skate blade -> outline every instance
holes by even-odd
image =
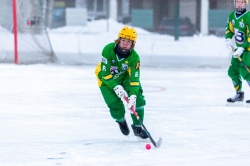
[[[244,102],[242,101],[238,101],[233,103],[231,102],[227,102],[227,106],[244,106]]]

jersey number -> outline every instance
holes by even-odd
[[[239,44],[243,44],[245,38],[244,37],[244,32],[240,31],[237,29],[235,29],[235,41]]]

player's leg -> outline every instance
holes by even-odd
[[[250,87],[250,74],[244,66],[242,64],[240,72],[243,79],[246,80],[246,81]],[[243,55],[243,58],[242,59],[245,64],[249,70],[250,68],[250,52],[246,51],[245,51]],[[250,100],[246,100],[246,103],[249,104],[250,104]]]
[[[121,131],[124,135],[129,135],[129,131],[130,133],[125,117],[125,108],[123,103],[119,97],[115,94],[113,90],[106,86],[101,86],[100,89],[102,94],[105,101],[105,102],[109,108],[110,113],[112,118],[115,119],[119,126]]]
[[[135,111],[136,111],[141,121],[143,122],[144,118],[144,107],[146,104],[146,102],[143,95],[143,90],[141,84],[139,84],[139,90],[137,96],[136,103],[136,107]],[[143,139],[145,139],[149,137],[143,129],[140,123],[137,119],[134,114],[131,114],[131,116],[133,124],[131,126],[133,130],[135,136],[137,136]],[[130,84],[129,77],[126,77],[126,78],[122,80],[122,84],[125,90],[130,94]]]
[[[145,99],[144,99],[142,87],[140,86],[138,95],[137,96],[136,107],[136,111],[142,122],[143,122],[144,118],[144,107],[146,103]],[[135,115],[131,114],[132,120],[133,120],[133,124],[131,126],[133,130],[135,136],[137,136],[143,139],[147,139],[148,137],[147,133],[144,131],[141,125],[137,119],[136,119]]]
[[[240,72],[241,66],[241,64],[237,58],[232,58],[230,67],[229,67],[228,71],[228,75],[231,79],[233,83],[234,88],[236,92],[236,94],[232,97],[228,98],[227,101],[229,103],[242,102],[244,99],[244,92],[242,90],[242,81]]]

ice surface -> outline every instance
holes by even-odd
[[[250,165],[250,132],[249,128],[250,114],[250,107],[226,107],[226,99],[234,94],[232,84],[227,75],[227,69],[207,69],[203,68],[181,69],[141,67],[141,81],[147,102],[145,109],[145,125],[154,139],[156,140],[161,136],[163,140],[161,147],[157,149],[145,150],[146,142],[138,142],[132,134],[127,138],[121,134],[118,126],[111,117],[98,88],[94,72],[95,66],[72,66],[47,64],[23,65],[1,64],[0,71],[0,166],[51,166],[55,165],[72,166],[94,165],[103,166],[119,165],[124,166],[130,165],[135,166],[141,165],[146,166],[164,166],[168,165],[175,166],[243,166]],[[246,99],[250,99],[249,87],[244,83],[243,87],[246,95]],[[126,115],[128,123],[132,124],[128,111]]]

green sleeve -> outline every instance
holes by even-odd
[[[229,38],[231,39],[232,38],[234,34],[234,30],[233,26],[232,19],[234,12],[232,12],[229,16],[227,20],[226,27],[225,37],[226,39]]]
[[[250,51],[250,19],[249,21],[250,17],[250,13],[249,13],[246,20],[247,21],[246,25],[247,23],[246,28],[246,38],[248,39],[245,40],[243,45],[242,46],[244,49]]]
[[[101,69],[100,73],[102,77],[101,78],[101,79],[109,88],[114,89],[115,86],[118,85],[116,81],[113,79],[113,75],[110,73],[110,69],[112,57],[112,55],[116,54],[114,52],[114,44],[112,43],[107,45],[106,45],[103,50],[102,53]]]
[[[133,50],[131,66],[130,67],[130,83],[129,92],[129,96],[135,94],[133,95],[137,95],[139,90],[140,82],[140,59],[137,53]]]

